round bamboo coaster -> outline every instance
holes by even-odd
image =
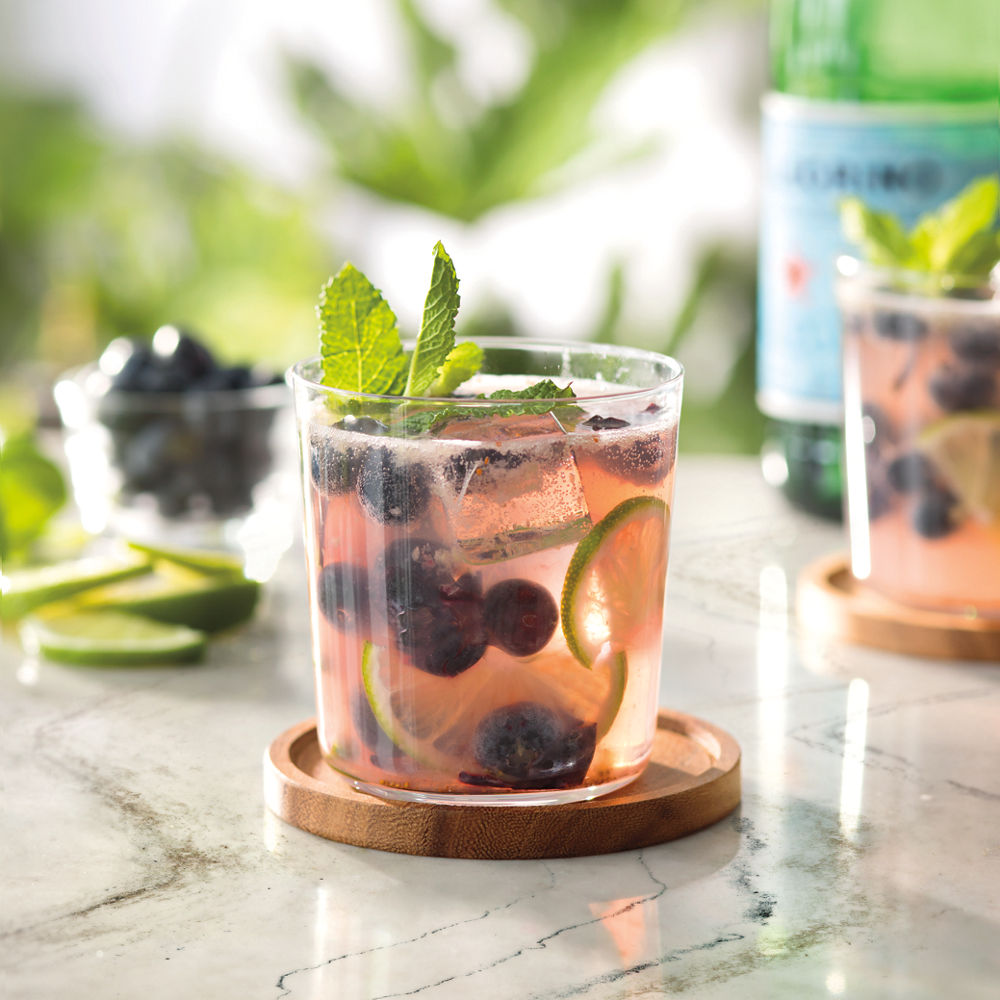
[[[624,788],[591,801],[550,806],[458,806],[388,801],[355,790],[348,781],[332,770],[322,758],[314,720],[303,721],[274,740],[264,756],[264,794],[267,807],[285,821],[304,830],[335,841],[392,852],[439,857],[487,859],[520,859],[594,855],[644,847],[680,837],[715,823],[736,808],[740,800],[740,748],[734,739],[721,729],[693,717],[669,711],[660,712],[651,762],[639,779]]]
[[[845,641],[905,654],[931,658],[967,660],[1000,660],[1000,620],[979,618],[972,615],[918,609],[897,603],[859,583],[850,572],[848,556],[842,552],[816,560],[801,572],[797,587],[797,616],[807,628]]]

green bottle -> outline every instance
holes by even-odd
[[[837,205],[842,196],[857,195],[875,209],[896,213],[906,225],[951,197],[975,177],[997,172],[1000,161],[1000,0],[772,0],[770,7],[770,50],[773,87],[762,106],[762,180],[758,304],[758,406],[768,419],[769,430],[762,457],[762,473],[800,509],[832,519],[841,518],[842,405],[839,318],[832,293],[835,256],[852,251],[840,232]]]

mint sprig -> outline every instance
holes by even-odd
[[[423,396],[437,377],[454,345],[455,338],[454,325],[460,302],[458,290],[459,282],[451,259],[440,241],[435,246],[430,288],[426,297],[421,326],[410,363],[409,372],[403,394],[407,396]]]
[[[958,279],[964,283],[986,283],[991,271],[1000,261],[1000,234],[997,230],[997,214],[1000,203],[1000,176],[987,176],[973,181],[955,197],[932,212],[924,214],[908,233],[895,216],[871,209],[858,198],[845,198],[840,205],[841,226],[846,237],[860,247],[866,259],[874,265],[930,276],[943,286],[945,279]]]
[[[503,418],[517,414],[539,415],[552,412],[561,425],[567,429],[575,424],[582,410],[568,401],[575,399],[575,394],[571,385],[561,388],[549,379],[543,379],[520,390],[499,389],[488,395],[482,394],[472,398],[477,400],[496,401],[496,406],[472,406],[457,404],[439,404],[430,410],[406,413],[401,418],[398,425],[401,431],[410,436],[428,431],[452,420],[463,419]]]
[[[376,394],[400,394],[406,382],[407,362],[397,328],[396,317],[378,290],[352,263],[345,263],[338,273],[323,286],[317,311],[321,327],[320,348],[324,384],[338,389]]]
[[[547,378],[521,390],[502,390],[476,398],[497,400],[495,407],[464,408],[460,405],[434,404],[430,409],[420,410],[419,397],[447,398],[481,368],[483,349],[471,342],[455,343],[455,322],[460,302],[456,269],[440,241],[435,245],[430,288],[426,297],[420,330],[408,360],[397,329],[396,317],[380,293],[354,265],[347,263],[323,286],[317,311],[320,324],[320,351],[324,385],[346,391],[408,398],[393,414],[385,414],[393,432],[415,434],[458,416],[509,416],[515,413],[538,414],[553,411],[564,425],[575,421],[580,409],[560,401],[574,398],[571,386],[561,388]]]

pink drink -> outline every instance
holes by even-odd
[[[625,356],[656,388],[623,393],[621,386],[569,376],[578,399],[552,412],[478,416],[479,401],[458,404],[469,409],[411,437],[386,432],[386,422],[332,413],[320,388],[296,383],[306,496],[306,531],[320,742],[330,764],[364,790],[390,797],[448,802],[507,803],[570,801],[608,792],[636,778],[649,758],[656,720],[669,521],[680,397],[680,367],[643,351]],[[527,385],[537,377],[479,376],[461,391],[476,394]],[[574,349],[588,358],[609,350],[582,346]]]
[[[1000,615],[1000,323],[1000,300],[987,291],[957,297],[908,294],[891,288],[876,274],[864,272],[841,284],[840,295],[844,326],[845,390],[849,519],[853,573],[876,589],[901,603],[935,609]]]

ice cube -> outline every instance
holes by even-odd
[[[578,540],[592,525],[575,458],[561,427],[551,414],[540,415],[460,422],[465,426],[452,425],[447,438],[482,443],[450,448],[443,462],[443,498],[457,544],[468,562],[483,563],[505,560]]]

